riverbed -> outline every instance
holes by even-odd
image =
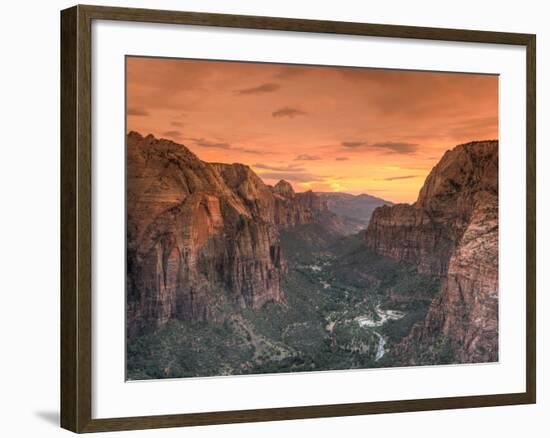
[[[365,315],[356,317],[355,320],[359,325],[361,327],[369,329],[375,334],[378,339],[378,342],[375,357],[375,361],[379,361],[385,354],[386,350],[385,351],[386,340],[382,334],[378,332],[375,328],[383,326],[388,320],[398,320],[404,317],[406,313],[396,310],[386,309],[382,309],[379,303],[375,308],[375,315]],[[325,266],[330,265],[330,261],[321,261],[316,264],[305,265],[306,268],[317,274],[323,273]],[[328,290],[331,288],[331,284],[321,277],[318,280],[323,289]],[[326,330],[332,333],[337,322],[329,320]]]
[[[386,340],[383,335],[374,329],[375,327],[379,327],[385,324],[389,320],[397,320],[404,317],[405,313],[400,311],[387,309],[384,310],[380,308],[380,304],[378,304],[375,309],[377,317],[375,318],[371,316],[361,316],[356,318],[356,320],[360,326],[372,329],[372,332],[377,336],[379,340],[375,357],[375,361],[379,361],[385,354],[385,348]]]
[[[371,328],[375,327],[379,327],[385,324],[389,320],[397,320],[403,318],[405,315],[405,313],[400,311],[387,309],[383,310],[380,308],[380,304],[378,304],[375,309],[376,315],[377,313],[377,318],[369,316],[360,316],[355,319],[361,327],[367,327]]]

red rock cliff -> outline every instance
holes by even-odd
[[[447,152],[428,176],[416,203],[412,205],[401,204],[391,207],[379,207],[374,212],[366,236],[367,245],[379,253],[397,260],[415,264],[420,272],[443,277],[441,294],[432,302],[425,321],[415,327],[400,348],[410,353],[419,343],[429,350],[436,348],[441,339],[447,339],[458,362],[482,362],[498,360],[498,141],[484,141],[460,145]]]
[[[300,193],[295,193],[290,183],[284,180],[280,180],[271,190],[274,201],[274,220],[277,225],[284,227],[310,223],[314,222],[319,213],[328,211],[326,203],[318,196],[311,191]]]
[[[257,308],[268,302],[276,302],[284,299],[280,286],[281,275],[286,268],[279,241],[278,226],[305,223],[314,220],[315,201],[308,194],[278,194],[263,183],[259,177],[247,166],[238,164],[205,163],[184,146],[165,140],[130,132],[127,137],[127,319],[130,336],[160,325],[172,318],[187,320],[223,320],[226,305]]]

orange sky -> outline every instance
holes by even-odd
[[[355,194],[366,193],[396,202],[414,202],[426,176],[447,149],[468,141],[498,138],[498,76],[340,67],[318,67],[269,64],[128,57],[127,62],[127,128],[145,135],[151,133],[186,145],[204,161],[247,163],[270,185],[284,178],[291,182],[296,190],[341,191]]]

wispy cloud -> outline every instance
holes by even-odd
[[[398,176],[382,178],[381,180],[386,181],[392,181],[410,179],[417,178],[420,176],[416,175],[406,175],[402,176]]]
[[[338,161],[345,161],[350,159],[347,157],[336,157],[335,160]]]
[[[392,141],[370,143],[366,141],[357,141],[342,141],[341,146],[348,149],[373,149],[384,150],[390,153],[407,154],[411,154],[416,152],[419,145],[415,143],[401,142],[390,142]]]
[[[275,92],[281,88],[279,84],[273,83],[265,83],[260,85],[253,87],[236,90],[235,93],[241,95],[252,95],[268,93]]]
[[[418,144],[414,143],[398,142],[378,142],[380,143],[375,143],[371,145],[373,148],[384,149],[390,152],[402,154],[411,154],[415,152],[418,148]]]
[[[319,160],[322,158],[316,155],[300,154],[294,159],[297,161],[312,161]]]
[[[189,137],[184,139],[193,142],[197,146],[205,148],[220,149],[230,149],[233,151],[256,155],[264,155],[267,153],[262,150],[244,147],[237,147],[234,143],[230,143],[226,141],[214,140],[203,138],[199,138]]]
[[[179,121],[172,121],[171,124],[172,126],[179,127],[183,127],[184,125],[184,123]]]
[[[178,140],[182,138],[182,134],[181,131],[175,130],[170,130],[162,133],[162,136],[168,137],[169,138],[176,139]]]
[[[297,165],[290,165],[282,166],[272,165],[260,163],[257,163],[252,166],[261,169],[284,172],[302,172],[306,170],[306,169],[302,167],[298,167]]]
[[[323,178],[321,176],[309,173],[298,173],[284,172],[280,172],[272,173],[268,172],[266,173],[260,173],[259,176],[263,179],[271,179],[278,180],[283,179],[295,182],[308,182],[323,181]]]
[[[297,116],[302,116],[307,114],[306,112],[297,108],[291,107],[282,107],[272,113],[272,116],[277,118],[280,117],[286,117],[293,118]]]
[[[364,141],[342,141],[341,144],[343,147],[353,149],[368,146],[368,142]]]
[[[149,116],[149,112],[146,110],[141,108],[133,107],[128,107],[126,111],[126,114],[129,116]]]
[[[207,148],[229,149],[231,148],[231,144],[226,142],[212,141],[207,139],[201,138],[191,138],[190,140],[194,142],[196,146]]]
[[[245,148],[233,148],[233,150],[238,150],[249,154],[264,155],[265,153],[265,151],[255,149]]]

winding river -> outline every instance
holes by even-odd
[[[385,354],[386,350],[385,351],[386,340],[382,334],[374,329],[383,325],[389,320],[397,320],[404,317],[405,313],[395,310],[384,310],[380,308],[380,303],[375,307],[376,317],[368,316],[360,316],[355,319],[361,327],[369,328],[378,338],[378,343],[375,357],[375,361],[379,361]],[[323,271],[323,266],[331,263],[328,260],[323,263],[308,265],[305,266],[315,273],[319,273]],[[325,328],[332,334],[337,321],[330,321]],[[331,285],[323,279],[318,279],[323,289],[330,289]]]
[[[375,309],[377,315],[377,319],[365,316],[357,317],[356,320],[361,327],[367,327],[371,329],[374,334],[378,337],[378,344],[375,357],[375,361],[379,361],[385,354],[385,348],[386,340],[383,335],[373,328],[382,326],[387,320],[397,320],[402,318],[406,315],[402,312],[393,310],[384,310],[380,309],[380,304],[378,304]]]

